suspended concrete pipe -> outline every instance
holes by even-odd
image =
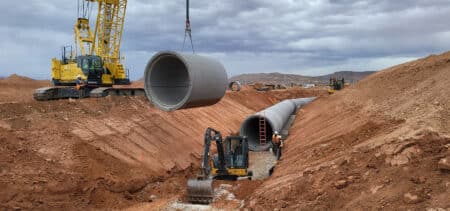
[[[171,111],[179,109],[212,105],[218,102],[224,96],[227,86],[227,74],[222,64],[210,58],[193,54],[187,54],[169,51],[162,51],[153,56],[146,66],[144,79],[145,85],[145,91],[148,98],[155,106],[165,111]]]
[[[240,128],[240,136],[247,136],[249,145],[249,149],[252,151],[265,151],[269,149],[272,145],[271,140],[272,136],[275,131],[281,132],[286,126],[290,127],[290,121],[293,121],[292,117],[295,113],[297,109],[309,103],[315,99],[315,96],[310,98],[301,98],[289,100],[285,100],[268,108],[250,116],[245,119]],[[261,144],[259,136],[260,136],[260,119],[264,119],[266,123],[266,129],[265,127],[267,142],[266,140],[266,144]]]

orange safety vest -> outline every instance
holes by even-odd
[[[76,89],[79,90],[80,90],[83,84],[83,82],[81,80],[77,79],[76,84]]]
[[[280,136],[275,134],[273,134],[272,139],[272,140],[275,144],[279,144],[280,142]]]

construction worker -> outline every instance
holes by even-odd
[[[283,141],[281,135],[279,135],[278,131],[273,132],[272,141],[275,147],[277,158],[279,160],[281,156],[281,150],[283,146]]]
[[[77,75],[76,84],[76,89],[78,90],[79,98],[83,97],[82,96],[82,92],[83,92],[82,88],[84,85],[84,83],[82,79],[81,75]]]

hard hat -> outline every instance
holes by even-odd
[[[278,131],[275,131],[274,134],[277,135],[278,135]]]
[[[77,79],[81,79],[81,75],[77,75]]]

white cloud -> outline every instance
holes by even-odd
[[[225,65],[231,75],[252,72],[281,72],[316,75],[342,70],[375,70],[423,56],[448,50],[450,46],[450,26],[447,22],[450,6],[447,0],[408,0],[402,1],[380,0],[319,0],[315,1],[303,0],[236,0],[222,1],[196,0],[191,2],[191,17],[194,41],[197,51],[218,59]],[[30,0],[23,4],[7,1],[0,2],[0,7],[3,11],[0,15],[0,76],[17,73],[39,78],[49,78],[50,58],[60,56],[60,46],[73,43],[72,27],[76,17],[76,0]],[[184,33],[184,1],[157,1],[133,0],[128,2],[128,7],[123,39],[122,53],[126,58],[126,65],[131,70],[132,79],[140,78],[148,59],[158,50],[181,50]]]

